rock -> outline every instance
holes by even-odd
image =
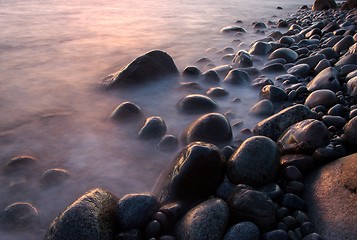
[[[355,97],[357,97],[357,76],[355,77],[354,77],[349,80],[348,79],[347,86],[347,92],[350,96]]]
[[[352,46],[354,44],[354,40],[352,36],[350,35],[348,35],[344,37],[338,42],[333,46],[333,50],[337,53],[339,54],[344,51],[348,50],[350,46]]]
[[[220,82],[220,78],[216,71],[211,69],[212,70],[209,70],[203,73],[202,76],[203,81],[207,82],[208,83],[215,83]]]
[[[349,54],[345,55],[342,57],[340,59],[335,65],[335,67],[341,67],[348,64],[355,64],[357,61],[357,53],[353,53],[355,54]]]
[[[277,175],[280,162],[280,154],[277,146],[275,142],[268,138],[263,136],[256,136],[247,139],[242,144],[234,153],[227,163],[226,175],[231,182],[235,184],[245,184],[254,187],[262,186],[267,184],[273,182]]]
[[[295,43],[295,39],[289,36],[282,36],[279,40],[278,42],[289,46],[294,43]]]
[[[67,170],[63,169],[53,168],[55,169],[50,169],[44,172],[42,176],[41,177],[40,182],[43,186],[48,187],[52,186],[57,185],[69,179],[71,175],[70,174]]]
[[[236,85],[241,85],[245,86],[249,85],[250,81],[250,78],[247,72],[241,70],[235,69],[234,69],[230,71],[224,79],[224,82],[229,83]]]
[[[139,229],[143,227],[148,223],[152,216],[159,206],[158,202],[154,196],[150,194],[146,193],[140,194],[130,194],[126,195],[119,200],[116,206],[116,213],[118,221],[119,227],[121,230]]]
[[[336,8],[337,6],[336,2],[333,0],[315,0],[314,5],[313,3],[312,10],[314,11],[318,11],[332,9]]]
[[[357,196],[356,192],[357,186],[357,179],[356,174],[357,170],[356,166],[357,154],[353,154],[334,161],[311,174],[305,181],[306,190],[305,194],[305,198],[309,207],[309,215],[316,231],[320,233],[323,238],[330,239],[340,239],[353,240],[357,235],[357,229],[355,224],[357,221]]]
[[[188,78],[199,78],[202,74],[198,67],[194,66],[187,66],[184,70],[182,74],[183,77]]]
[[[180,201],[182,204],[185,203],[189,205],[197,201],[201,201],[212,195],[223,180],[224,176],[225,163],[220,151],[217,147],[211,144],[200,142],[194,142],[185,147],[178,155],[170,168],[165,175],[164,173],[155,188],[160,202],[167,203]]]
[[[281,166],[284,167],[290,166],[294,166],[300,170],[303,174],[312,171],[314,168],[314,160],[311,156],[307,155],[299,154],[286,154],[288,155],[283,155],[280,160]]]
[[[272,48],[271,44],[265,42],[259,41],[258,41],[254,43],[248,52],[249,54],[253,55],[264,56],[268,54],[271,50]]]
[[[257,22],[253,25],[253,29],[266,29],[267,27],[265,23],[263,22]]]
[[[216,88],[211,88],[205,93],[210,97],[223,97],[228,95],[230,93],[223,88],[221,87],[214,87]]]
[[[262,240],[289,240],[289,236],[287,232],[282,230],[275,230],[268,232],[264,233],[263,237],[262,235]]]
[[[263,193],[254,190],[246,185],[241,184],[236,186],[234,192],[231,196],[227,201],[231,216],[232,221],[237,223],[238,222],[249,221],[253,223],[263,232],[271,230],[276,226],[275,217],[275,211],[273,202]]]
[[[305,105],[310,108],[317,107],[315,106],[321,105],[327,108],[328,108],[338,103],[338,100],[334,92],[330,90],[326,89],[321,89],[323,90],[317,90],[313,92],[307,97],[305,101]]]
[[[253,80],[252,84],[251,85],[252,87],[261,89],[262,88],[265,86],[270,85],[274,85],[274,82],[269,78],[265,76],[261,76]]]
[[[298,54],[294,51],[288,48],[279,48],[271,53],[269,57],[269,60],[280,58],[281,58],[285,59],[287,63],[291,63],[296,61],[298,58]]]
[[[341,9],[344,10],[351,10],[355,8],[357,8],[357,1],[353,0],[348,0],[345,2],[346,3],[342,5]]]
[[[326,238],[322,238],[319,234],[315,233],[312,233],[308,235],[303,238],[303,240],[323,240]]]
[[[173,151],[177,149],[179,144],[178,140],[175,136],[171,135],[165,135],[160,141],[158,144],[158,149],[160,149],[162,151]]]
[[[132,121],[133,119],[137,119],[141,117],[142,114],[141,111],[140,107],[135,104],[131,102],[124,102],[118,106],[112,113],[110,117],[112,119],[120,121]]]
[[[17,232],[20,231],[30,231],[38,228],[39,220],[39,212],[37,208],[33,205],[29,203],[25,202],[17,202],[8,206],[0,212],[0,230],[5,231]]]
[[[210,113],[201,117],[191,124],[186,131],[184,135],[184,139],[186,140],[186,143],[197,141],[202,141],[214,144],[220,144],[231,141],[232,137],[232,132],[230,124],[226,118],[222,115],[218,113]]]
[[[98,188],[89,191],[70,205],[51,223],[45,238],[47,240],[76,240],[80,239],[93,240],[98,240],[113,239],[116,234],[116,227],[118,223],[115,212],[116,212],[116,205],[118,198],[109,192]]]
[[[313,72],[316,74],[314,75],[317,75],[322,71],[327,68],[331,67],[331,66],[330,62],[326,59],[322,59],[316,66]]]
[[[274,86],[270,85],[267,85],[262,88],[259,94],[260,99],[267,99],[273,102],[281,102],[286,100],[287,99],[287,95],[284,90],[279,87]]]
[[[138,240],[142,239],[142,231],[141,231],[137,229],[132,229],[128,231],[124,231],[120,233],[116,236],[114,240]]]
[[[346,122],[346,121],[343,117],[339,116],[336,116],[326,115],[321,118],[322,122],[328,127],[333,126],[337,128],[337,129],[341,129],[345,126]]]
[[[348,54],[352,55],[357,53],[357,43],[354,43],[353,45],[349,47],[347,54]],[[354,39],[356,41],[357,36],[355,34]]]
[[[131,85],[138,84],[143,82],[160,78],[168,76],[178,76],[179,74],[178,70],[173,60],[167,53],[160,50],[153,50],[137,58],[127,66],[112,74],[106,77],[102,80],[102,84],[106,87],[110,88],[114,88],[127,85]]]
[[[214,110],[217,108],[217,104],[210,98],[206,96],[199,94],[190,94],[192,95],[188,95],[179,101],[177,105],[178,109],[182,112],[190,114],[195,113],[206,113]]]
[[[229,211],[227,205],[223,200],[216,198],[210,199],[198,205],[190,210],[182,219],[178,224],[176,228],[176,236],[178,240],[184,240],[188,239],[195,240],[205,239],[210,240],[220,240],[224,235],[228,221],[229,215]]]
[[[291,126],[280,136],[277,142],[281,152],[285,153],[289,153],[310,154],[314,152],[319,147],[327,145],[329,141],[329,132],[326,126],[321,122],[317,120],[313,119],[306,119]]]
[[[303,199],[296,195],[291,193],[287,193],[282,197],[281,204],[282,206],[290,209],[299,210],[305,210],[306,208],[306,204]]]
[[[240,51],[238,51],[238,52],[235,56],[232,61],[232,64],[236,65],[237,67],[244,68],[252,67],[253,66],[253,62],[249,54],[246,52],[242,50]]]
[[[283,191],[282,190],[279,186],[279,185],[274,183],[270,183],[270,184],[265,185],[259,188],[258,187],[258,191],[265,193],[268,197],[274,201],[276,201],[280,199],[282,195]]]
[[[263,73],[267,73],[270,74],[268,73],[284,72],[285,70],[284,65],[280,63],[272,63],[274,64],[267,65],[263,67],[260,71]]]
[[[310,73],[310,66],[307,64],[299,64],[292,67],[287,70],[287,73],[290,74],[300,77],[305,78],[303,77],[307,77]]]
[[[227,202],[227,201],[233,192],[235,188],[236,185],[233,184],[227,180],[225,180],[220,184],[216,190],[215,195],[217,197],[222,199]]]
[[[229,65],[220,65],[222,66],[218,66],[211,69],[212,70],[216,72],[219,76],[226,76],[232,69],[233,68]]]
[[[298,78],[296,76],[289,74],[285,74],[277,76],[275,80],[281,82],[283,82],[287,80],[291,83],[294,84],[298,82]]]
[[[309,91],[313,91],[323,89],[328,89],[335,92],[339,91],[341,88],[338,78],[338,71],[333,67],[328,67],[320,72],[312,81],[308,83],[307,88]]]
[[[342,136],[343,141],[349,146],[352,148],[356,148],[357,146],[357,117],[353,117],[345,126],[343,130],[344,132],[344,134]]]
[[[139,138],[144,139],[148,139],[159,138],[165,135],[167,130],[166,124],[165,123],[161,117],[157,116],[153,116],[146,119],[138,134]]]
[[[8,162],[7,163],[4,169],[6,173],[11,173],[21,171],[29,170],[35,166],[36,166],[38,161],[35,157],[29,156],[17,156],[13,158]]]
[[[258,123],[255,127],[253,131],[256,135],[261,135],[266,136],[276,141],[280,135],[290,126],[294,124],[310,117],[311,113],[308,107],[303,105],[299,104],[287,108]]]
[[[260,238],[260,233],[259,229],[254,223],[250,222],[243,222],[236,224],[231,227],[224,236],[223,240],[234,240],[238,239],[245,240],[259,240]]]
[[[324,55],[327,60],[336,59],[338,59],[339,55],[337,54],[333,48],[329,47],[325,48],[324,48],[316,53],[318,54],[316,55],[320,55],[320,54]]]
[[[316,54],[318,55],[313,55],[308,57],[299,59],[296,63],[297,64],[308,64],[310,67],[310,69],[314,69],[317,65],[322,59],[325,59],[325,55],[321,54]]]
[[[263,99],[265,100],[262,100],[257,103],[250,109],[249,113],[258,116],[271,116],[273,113],[274,115],[274,109],[273,105],[271,101],[267,99]]]
[[[223,33],[234,33],[238,32],[242,33],[246,33],[246,30],[243,28],[239,26],[227,26],[223,28],[222,28],[220,32]]]

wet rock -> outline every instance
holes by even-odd
[[[5,231],[15,232],[22,231],[30,231],[38,228],[39,221],[39,212],[37,208],[33,205],[29,203],[25,202],[17,202],[8,206],[0,212],[0,230]]]
[[[142,194],[130,194],[126,195],[117,202],[116,209],[116,213],[120,229],[126,230],[133,229],[139,229],[143,227],[150,219],[153,214],[159,207],[158,203],[156,199],[153,195],[144,193]]]
[[[29,156],[17,156],[13,158],[8,162],[7,163],[4,169],[6,173],[10,173],[20,171],[28,170],[36,165],[38,161],[35,157]]]
[[[162,151],[173,151],[177,149],[179,144],[178,140],[175,136],[171,135],[166,135],[165,134],[158,144],[158,148]]]
[[[270,85],[274,85],[274,82],[269,78],[265,76],[261,76],[253,80],[252,84],[250,85],[254,88],[258,88],[260,89],[264,87],[265,86]]]
[[[331,66],[330,62],[326,59],[322,59],[316,66],[313,72],[317,75],[322,71],[327,68],[331,67]]]
[[[251,240],[259,240],[260,238],[260,232],[258,228],[254,223],[250,222],[243,222],[236,224],[231,227],[224,236],[223,240],[234,240],[238,239]]]
[[[224,82],[236,85],[241,85],[245,86],[249,85],[250,81],[250,78],[247,72],[246,72],[242,70],[234,69],[230,71],[224,79]]]
[[[262,232],[270,230],[274,228],[276,224],[275,219],[275,211],[273,202],[263,193],[254,190],[246,185],[241,184],[236,186],[234,192],[228,200],[228,208],[229,206],[232,221],[235,222],[249,221],[255,224]]]
[[[269,73],[284,72],[285,70],[284,65],[280,63],[272,63],[274,64],[267,65],[263,67],[260,71],[263,73]]]
[[[65,239],[70,240],[75,240],[82,239],[93,240],[114,239],[117,224],[116,211],[116,205],[118,198],[109,192],[98,188],[89,191],[70,205],[51,223],[45,238],[47,240],[56,240],[54,239],[63,240]]]
[[[235,56],[232,61],[233,64],[240,68],[246,68],[251,67],[253,66],[253,62],[249,54],[246,52],[242,50],[235,55]]]
[[[295,43],[295,39],[289,36],[284,36],[280,38],[278,42],[289,46],[294,43]]]
[[[320,90],[317,90],[313,92],[309,95],[305,101],[305,105],[309,107],[310,108],[317,107],[315,106],[321,105],[327,108],[328,108],[338,103],[338,100],[334,92],[330,90],[324,89]]]
[[[323,89],[328,89],[335,92],[339,91],[341,88],[338,78],[338,72],[335,68],[331,67],[328,67],[320,72],[312,81],[308,83],[307,88],[309,91],[313,91]]]
[[[262,239],[263,240],[289,240],[289,236],[286,231],[280,230],[272,230],[274,231],[267,232],[263,234]]]
[[[341,129],[345,126],[346,122],[346,121],[343,117],[339,116],[336,116],[326,115],[322,117],[322,122],[328,127],[333,126],[337,128],[337,129]]]
[[[257,22],[253,25],[253,29],[266,29],[267,27],[265,23],[263,22]]]
[[[208,83],[216,83],[220,82],[220,78],[219,76],[215,70],[209,70],[205,72],[202,75],[203,82],[204,81]]]
[[[195,66],[187,66],[184,70],[182,74],[183,77],[190,78],[199,78],[202,74],[200,70]]]
[[[333,48],[329,47],[325,48],[324,48],[318,52],[317,51],[317,55],[321,55],[320,54],[324,55],[327,60],[336,59],[340,56],[335,52],[335,50]]]
[[[239,26],[227,26],[221,29],[221,33],[235,33],[239,32],[242,33],[246,33],[246,30],[243,28]]]
[[[357,117],[354,117],[346,124],[343,130],[344,132],[342,138],[345,143],[352,148],[356,148],[357,146]]]
[[[323,238],[332,239],[342,239],[353,240],[357,234],[357,228],[354,226],[357,221],[357,196],[356,192],[357,186],[356,164],[357,154],[353,154],[334,161],[323,167],[309,176],[305,183],[306,188],[305,197],[309,207],[309,215],[316,231],[320,233]]]
[[[68,170],[56,168],[54,169],[50,169],[44,172],[42,176],[41,177],[40,182],[43,186],[48,187],[52,186],[57,185],[69,179],[71,175],[70,174]]]
[[[216,198],[210,199],[198,205],[189,211],[182,219],[178,224],[176,228],[176,236],[178,240],[190,239],[195,240],[205,239],[210,240],[220,240],[224,236],[229,216],[229,211],[227,205],[223,200]]]
[[[138,134],[139,138],[144,139],[148,139],[159,138],[165,135],[167,130],[166,124],[165,123],[161,117],[157,116],[153,116],[146,119]]]
[[[271,101],[267,99],[263,99],[265,100],[262,100],[257,103],[250,109],[249,113],[258,116],[271,116],[273,113],[274,115],[274,109],[273,105]]]
[[[145,235],[147,239],[155,239],[160,236],[161,229],[162,227],[159,221],[155,220],[151,220],[153,221],[150,221],[145,229]]]
[[[348,64],[356,64],[357,60],[357,53],[353,53],[355,54],[351,54],[345,55],[342,57],[340,59],[335,65],[335,67],[341,67]]]
[[[298,196],[294,194],[290,193],[285,193],[282,199],[281,205],[287,208],[297,210],[305,210],[306,208],[306,204],[304,200]]]
[[[307,77],[310,73],[310,66],[306,64],[299,64],[292,67],[287,70],[287,73],[290,74],[300,77],[305,78],[303,77]]]
[[[112,113],[110,117],[112,119],[120,121],[131,121],[131,120],[140,118],[142,114],[141,111],[140,107],[135,104],[131,102],[124,102],[118,106]]]
[[[333,50],[337,53],[339,54],[344,51],[348,50],[350,46],[352,46],[354,44],[354,40],[352,36],[350,35],[348,35],[344,37],[338,42],[333,46]]]
[[[202,141],[215,144],[220,144],[231,141],[232,137],[232,132],[231,127],[227,119],[222,115],[218,113],[210,113],[201,117],[191,124],[184,135],[184,139],[186,140],[186,143],[197,141]]]
[[[317,120],[312,119],[308,119],[297,123],[289,127],[279,138],[277,142],[281,151],[285,153],[312,153],[319,147],[327,145],[329,141],[329,132],[326,126],[321,122]]]
[[[263,186],[273,181],[277,175],[280,162],[280,153],[275,142],[268,138],[263,136],[256,136],[247,139],[242,144],[234,153],[227,163],[226,175],[231,182],[235,184],[246,184],[253,187]]]
[[[259,188],[258,190],[261,192],[265,193],[268,197],[275,201],[277,201],[281,197],[283,192],[279,185],[274,183],[271,183]]]
[[[354,77],[349,80],[348,79],[347,86],[347,92],[350,96],[355,97],[357,97],[357,76],[355,77]]]
[[[279,87],[274,86],[270,85],[267,85],[262,88],[259,94],[260,99],[267,99],[273,102],[281,102],[286,100],[287,99],[287,95],[284,90]]]
[[[216,191],[215,194],[215,196],[224,200],[225,201],[227,201],[233,192],[235,188],[236,185],[235,185],[228,181],[223,181],[219,186]]]
[[[307,173],[313,170],[314,168],[314,160],[311,156],[307,155],[299,154],[286,154],[288,155],[283,155],[280,160],[281,166],[284,167],[290,166],[294,166],[299,169],[302,173]]]
[[[310,117],[311,113],[308,107],[303,105],[299,104],[287,108],[258,123],[255,127],[253,131],[256,135],[261,135],[266,136],[274,140],[278,139],[279,136],[290,126],[294,124]]]
[[[217,108],[217,104],[210,98],[206,96],[198,94],[190,94],[192,95],[188,95],[181,100],[179,102],[177,105],[178,109],[182,112],[190,114],[195,113],[206,113],[214,110]]]
[[[268,54],[271,50],[272,48],[271,44],[265,42],[259,41],[258,41],[254,43],[248,52],[249,54],[253,55],[264,56]]]
[[[270,60],[278,58],[282,58],[285,59],[287,63],[291,63],[296,61],[298,57],[298,54],[294,51],[288,48],[279,48],[271,53],[269,57],[269,61]]]
[[[280,75],[276,77],[276,81],[283,82],[287,80],[288,81],[293,84],[297,83],[298,82],[298,78],[295,76],[291,74],[282,74],[284,75]]]
[[[229,93],[224,88],[220,87],[214,87],[216,88],[211,88],[205,93],[210,97],[223,97],[228,95]]]
[[[318,55],[314,55],[304,58],[300,59],[295,63],[298,64],[308,64],[310,67],[310,69],[314,69],[317,65],[322,59],[325,59],[325,55],[321,54],[316,54]]]
[[[225,164],[223,157],[217,147],[211,144],[200,142],[194,142],[185,147],[177,156],[167,173],[162,175],[162,179],[156,187],[156,191],[160,201],[166,203],[175,202],[179,201],[183,204],[191,204],[205,199],[209,196],[213,194],[221,182],[223,181]]]
[[[357,2],[354,0],[347,0],[341,7],[342,10],[351,10],[355,8],[357,8]]]
[[[114,88],[127,85],[132,85],[141,83],[146,81],[153,80],[163,77],[168,76],[178,76],[179,74],[178,70],[173,60],[167,53],[160,50],[153,50],[139,57],[125,67],[114,73],[106,77],[102,80],[102,84],[109,88]]]

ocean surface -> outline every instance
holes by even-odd
[[[129,63],[135,58],[152,49],[162,49],[171,55],[180,71],[203,57],[210,57],[216,66],[226,64],[220,60],[224,47],[231,47],[235,50],[248,49],[251,42],[265,36],[254,32],[251,23],[255,21],[273,21],[290,16],[303,4],[311,5],[314,1],[263,1],[229,0],[220,1],[206,0],[150,0],[144,1],[130,0],[75,0],[71,1],[57,0],[0,0],[0,186],[0,211],[12,203],[22,201],[33,203],[40,210],[40,225],[42,230],[39,234],[26,236],[26,239],[41,239],[51,220],[75,199],[91,188],[100,187],[107,189],[120,197],[128,193],[150,191],[161,172],[172,162],[177,152],[164,153],[157,150],[156,143],[139,141],[137,135],[140,126],[134,124],[124,125],[113,122],[108,118],[116,106],[125,101],[132,101],[141,107],[145,117],[158,115],[164,119],[168,127],[168,133],[180,137],[185,128],[200,115],[186,115],[177,111],[176,104],[180,99],[191,92],[180,90],[177,83],[170,81],[147,84],[130,89],[105,91],[98,85],[101,79]],[[248,116],[248,110],[258,101],[258,92],[249,89],[229,88],[230,96],[218,101],[220,113],[232,112],[236,115],[232,122],[243,121],[246,128],[252,128],[260,119]],[[10,159],[20,155],[31,155],[38,159],[36,166],[29,172],[7,175],[5,166]],[[71,172],[71,178],[62,184],[51,188],[43,188],[39,183],[42,174],[50,168],[62,168]],[[243,37],[237,37],[220,33],[220,29],[229,25],[240,25],[248,31]],[[0,239],[25,239],[23,234],[6,236],[0,233]],[[239,129],[234,129],[234,138],[240,140]],[[241,103],[231,103],[235,97],[242,99]],[[238,47],[238,39],[245,44]],[[277,10],[278,5],[284,10]]]

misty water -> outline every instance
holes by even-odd
[[[104,91],[98,84],[102,78],[124,66],[141,54],[153,49],[162,49],[170,54],[181,71],[202,57],[210,57],[217,66],[223,64],[220,60],[222,54],[215,53],[226,47],[232,47],[236,52],[238,43],[232,41],[238,38],[220,33],[221,28],[228,25],[235,25],[237,20],[243,20],[238,24],[248,31],[240,39],[248,44],[244,48],[249,49],[249,43],[265,36],[255,33],[251,26],[252,21],[276,21],[293,13],[303,4],[312,4],[312,1],[278,1],[268,0],[263,2],[239,0],[214,1],[210,0],[151,0],[147,1],[81,0],[70,1],[58,0],[51,1],[29,0],[0,0],[0,173],[0,211],[12,203],[22,201],[32,203],[40,210],[41,232],[26,239],[41,239],[51,220],[75,199],[91,188],[100,187],[107,189],[120,197],[128,193],[150,191],[161,172],[171,163],[177,152],[163,153],[156,148],[156,142],[139,141],[137,135],[140,124],[119,124],[108,119],[111,113],[121,102],[131,101],[139,105],[146,117],[158,115],[164,119],[168,127],[168,133],[179,137],[185,128],[200,115],[186,115],[178,112],[175,105],[184,96],[191,93],[203,93],[210,87],[202,84],[203,90],[191,91],[180,89],[178,83],[171,79],[127,89]],[[217,101],[219,105],[218,113],[232,111],[236,116],[231,122],[244,121],[244,128],[252,128],[260,119],[247,116],[248,110],[258,101],[258,92],[249,89],[228,87],[229,96]],[[71,172],[71,178],[58,186],[43,188],[39,183],[42,174],[50,168],[62,168]],[[20,155],[31,155],[39,160],[34,168],[14,174],[6,174],[5,166],[10,159]],[[0,235],[0,239],[25,239],[22,233],[13,237]],[[234,130],[234,139],[241,139],[239,128]],[[241,99],[240,103],[231,102],[236,97]],[[284,10],[277,10],[277,6],[281,6]]]

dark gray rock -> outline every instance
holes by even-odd
[[[328,47],[332,47],[339,41],[344,37],[341,35],[334,36],[336,35],[334,35],[328,38],[324,41],[326,46]]]
[[[284,36],[280,38],[278,42],[289,46],[294,43],[295,43],[295,39],[289,36]]]
[[[241,49],[235,56],[232,61],[232,64],[235,65],[240,68],[246,68],[251,67],[253,66],[253,62],[249,54],[246,52],[242,50]]]
[[[231,196],[227,201],[231,216],[232,221],[235,222],[249,221],[253,223],[263,232],[271,230],[276,226],[275,217],[275,212],[274,205],[270,198],[263,193],[255,190],[246,185],[240,184],[236,186],[233,194]]]
[[[342,89],[341,88],[338,78],[338,71],[333,67],[328,67],[320,72],[312,81],[308,83],[307,88],[309,91],[313,91],[323,89],[328,89],[335,92],[336,92]]]
[[[224,236],[223,240],[234,240],[238,239],[245,240],[259,240],[260,238],[260,233],[259,229],[254,223],[250,222],[243,222],[236,224],[231,227]]]
[[[215,196],[222,199],[227,202],[227,201],[231,195],[233,193],[236,186],[230,182],[226,180],[227,181],[224,181],[220,184],[215,193]]]
[[[273,105],[271,101],[267,99],[263,99],[265,100],[262,100],[257,103],[250,109],[249,113],[258,116],[271,116],[273,113],[274,115],[274,109]]]
[[[341,67],[348,64],[356,64],[357,60],[357,53],[353,53],[355,54],[349,54],[345,55],[342,57],[340,59],[335,65],[337,67]]]
[[[214,110],[217,108],[217,104],[210,98],[204,95],[198,94],[190,94],[192,95],[188,95],[179,101],[177,105],[178,109],[182,112],[190,114],[195,113],[206,113]]]
[[[272,230],[274,231],[267,232],[263,234],[262,239],[263,240],[289,240],[289,236],[287,232],[282,230]]]
[[[325,59],[325,55],[321,54],[316,54],[318,55],[314,55],[304,58],[300,59],[295,63],[298,64],[308,64],[310,67],[310,69],[314,69],[317,65],[322,59]]]
[[[282,189],[280,188],[278,184],[274,183],[270,183],[270,184],[265,185],[259,188],[258,187],[258,191],[265,193],[266,195],[274,201],[276,201],[280,199],[283,193]]]
[[[153,50],[139,57],[125,67],[114,73],[108,76],[102,80],[102,84],[109,88],[114,88],[127,85],[132,85],[141,83],[146,81],[153,80],[167,76],[178,76],[179,74],[178,70],[173,60],[167,53],[160,50]]]
[[[338,59],[339,55],[337,54],[333,48],[330,47],[324,48],[316,53],[319,55],[319,54],[323,54],[327,60],[336,59]]]
[[[70,205],[51,223],[45,238],[47,240],[76,240],[80,239],[93,240],[110,240],[114,238],[118,221],[116,217],[116,206],[118,198],[109,192],[98,188],[89,191]]]
[[[247,72],[243,71],[244,70],[233,69],[228,73],[224,79],[224,82],[236,85],[241,85],[245,86],[249,85],[250,81],[250,78]]]
[[[272,63],[274,64],[267,65],[263,67],[260,71],[263,73],[270,73],[285,72],[285,69],[283,64],[279,63]]]
[[[327,108],[328,108],[338,103],[338,100],[334,92],[330,90],[326,89],[321,89],[323,90],[317,90],[313,92],[307,97],[304,104],[310,108],[317,107],[315,106],[321,105]]]
[[[291,63],[296,61],[298,58],[298,54],[294,51],[288,48],[279,48],[271,53],[269,57],[269,61],[270,60],[278,58],[282,58],[285,59],[287,63]]]
[[[287,99],[287,95],[283,89],[282,88],[270,85],[267,85],[262,88],[259,94],[260,99],[267,99],[273,102],[281,102],[286,100]]]
[[[211,83],[216,83],[220,82],[220,78],[216,71],[211,69],[207,71],[202,74],[202,79],[204,82]]]
[[[242,144],[234,153],[227,163],[226,175],[231,182],[235,184],[246,184],[253,187],[263,186],[273,181],[277,175],[280,162],[280,153],[275,142],[268,138],[263,136],[256,136],[247,139]]]
[[[138,134],[139,138],[144,139],[149,139],[160,138],[166,134],[167,130],[166,124],[162,118],[158,116],[153,116],[146,119]]]
[[[203,239],[212,240],[218,240],[222,239],[225,233],[226,228],[228,221],[229,215],[229,211],[227,205],[223,200],[216,198],[210,199],[198,205],[190,210],[182,219],[177,225],[176,230],[176,236],[178,240],[185,240],[189,239],[194,240],[199,240]]]
[[[352,36],[350,35],[348,35],[344,37],[338,42],[333,46],[333,50],[337,53],[339,54],[344,51],[348,50],[350,46],[352,46],[354,44],[354,40]]]
[[[280,135],[290,126],[294,124],[310,117],[311,113],[308,107],[303,105],[299,104],[287,108],[258,123],[255,127],[253,131],[255,134],[260,135],[266,136],[276,141]]]
[[[324,240],[326,239],[322,237],[317,233],[312,233],[308,235],[303,238],[303,240]]]
[[[37,165],[38,160],[35,158],[31,156],[27,156],[25,155],[23,156],[17,156],[11,159],[6,164],[4,169],[5,171],[5,173],[10,173],[14,172],[25,171],[29,170],[33,168]]]
[[[220,77],[223,77],[227,75],[232,69],[233,68],[229,65],[220,65],[222,66],[218,66],[211,69],[212,70],[216,72]]]
[[[282,74],[284,75],[280,75],[275,78],[276,81],[283,82],[287,80],[288,81],[293,84],[297,83],[298,82],[298,78],[295,76],[291,74]]]
[[[329,141],[329,132],[326,126],[321,122],[317,120],[313,119],[308,119],[297,123],[289,127],[279,138],[277,142],[281,151],[285,153],[301,153],[299,154],[308,153],[306,154],[312,153],[319,147],[327,145]]]
[[[355,97],[357,97],[357,76],[355,77],[354,77],[348,80],[347,85],[347,92],[350,96]]]
[[[326,115],[321,118],[322,122],[328,127],[333,126],[337,128],[337,129],[341,129],[345,126],[346,122],[346,121],[343,117],[339,116],[336,116]]]
[[[314,160],[311,156],[307,155],[299,154],[286,154],[288,155],[283,155],[280,160],[281,164],[282,167],[293,166],[294,166],[300,170],[303,174],[312,171],[314,168]]]
[[[251,86],[254,88],[256,88],[260,89],[264,87],[265,86],[270,85],[274,85],[274,82],[269,78],[265,76],[261,76],[253,80]]]
[[[257,22],[253,24],[253,28],[256,29],[266,29],[267,27],[265,23],[263,22]]]
[[[343,134],[342,138],[345,143],[352,148],[356,148],[357,146],[357,117],[354,117],[346,124],[343,130],[344,130],[344,134]]]
[[[110,117],[112,119],[120,121],[131,121],[131,120],[140,118],[142,114],[141,111],[140,107],[135,104],[131,102],[124,102],[118,106],[112,113]]]
[[[221,33],[234,33],[238,32],[242,33],[246,33],[246,30],[243,28],[239,26],[227,26],[221,29]]]
[[[298,64],[292,67],[287,70],[287,73],[290,74],[300,77],[305,78],[303,77],[307,77],[310,73],[310,66],[307,64]]]
[[[329,67],[331,67],[331,66],[330,62],[326,59],[322,59],[316,66],[313,72],[316,74],[314,75],[318,75],[320,72]]]
[[[215,144],[220,144],[231,141],[232,137],[232,132],[230,124],[226,118],[222,115],[218,113],[210,113],[201,117],[191,124],[186,131],[184,135],[184,139],[186,140],[186,143],[197,141],[202,141]]]
[[[158,144],[158,149],[160,149],[162,151],[173,151],[177,149],[179,144],[178,140],[175,136],[171,135],[165,135],[160,141]]]
[[[259,41],[258,41],[254,43],[248,52],[249,54],[253,55],[264,56],[268,54],[271,50],[272,48],[271,44],[265,42]]]
[[[198,67],[194,66],[187,66],[182,73],[182,76],[186,78],[199,78],[202,74]]]
[[[206,94],[210,97],[224,97],[228,95],[229,93],[228,91],[221,87],[215,87],[213,88],[209,88],[211,89],[207,90]]]
[[[290,193],[287,193],[283,195],[281,203],[282,206],[290,209],[299,210],[305,210],[306,208],[306,204],[304,200],[298,196],[294,194]]]
[[[50,169],[44,172],[40,179],[40,182],[43,186],[48,187],[52,186],[57,185],[67,180],[71,177],[71,175],[68,171],[64,169],[54,168],[55,169]]]
[[[29,203],[25,202],[17,202],[8,206],[0,212],[0,231],[8,231],[12,232],[36,230],[39,226],[39,212],[37,208],[33,205]]]

